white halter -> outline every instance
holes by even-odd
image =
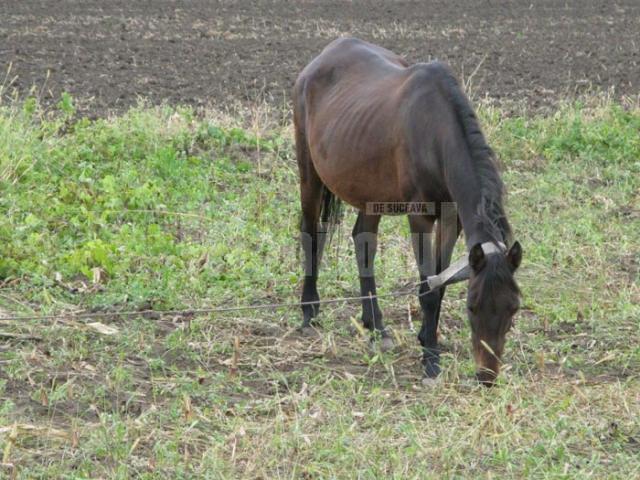
[[[441,287],[447,285],[468,279],[469,275],[468,255],[465,255],[437,275],[429,276],[426,281],[430,291]],[[506,245],[501,242],[486,242],[481,244],[482,249],[485,255],[504,253],[506,250]]]

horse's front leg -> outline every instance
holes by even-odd
[[[423,362],[425,377],[436,378],[440,372],[440,352],[437,335],[441,303],[444,295],[444,287],[429,293],[426,281],[428,276],[439,273],[449,265],[451,257],[459,233],[459,224],[454,212],[442,216],[437,223],[435,239],[431,238],[436,217],[425,217],[411,216],[409,220],[412,233],[413,247],[420,274],[421,285],[419,291],[420,302],[423,314],[423,322],[418,337],[423,349]],[[435,256],[433,253],[435,243]]]
[[[376,295],[376,285],[374,273],[374,263],[377,247],[377,240],[378,228],[381,217],[377,215],[367,215],[360,211],[352,233],[354,242],[359,274],[361,296],[370,298],[362,299],[362,321],[364,326],[372,332],[377,332],[382,336],[381,350],[387,350],[393,348],[393,342],[389,332],[385,329],[381,312]]]
[[[433,233],[436,217],[432,216],[419,216],[411,215],[409,219],[412,241],[412,245],[420,277],[419,298],[422,311],[422,326],[418,336],[420,342],[423,348],[423,363],[426,377],[435,377],[440,373],[439,356],[439,351],[437,343],[437,329],[438,321],[437,310],[439,303],[439,291],[429,292],[426,280],[429,276],[434,275],[436,270],[436,263],[433,251]]]

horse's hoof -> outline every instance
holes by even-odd
[[[318,337],[319,335],[318,331],[312,327],[310,326],[302,326],[298,328],[298,330],[303,337]]]
[[[432,388],[438,385],[441,381],[440,382],[440,377],[424,377],[422,380],[422,385],[425,387]]]
[[[439,364],[439,363],[432,361],[428,361],[424,363],[424,372],[425,378],[430,378],[434,379],[438,377],[440,374],[441,370]]]
[[[394,349],[395,345],[392,338],[390,337],[383,337],[381,340],[380,349],[382,352],[386,352],[390,351]]]

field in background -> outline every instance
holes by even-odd
[[[356,327],[360,308],[354,304],[324,307],[316,337],[300,336],[298,309],[182,318],[152,314],[123,318],[100,316],[103,311],[187,308],[297,300],[300,287],[297,174],[289,126],[265,125],[256,110],[254,121],[241,124],[217,114],[197,115],[190,109],[138,107],[111,119],[76,120],[73,98],[63,95],[54,111],[45,114],[34,100],[0,107],[0,316],[96,311],[94,320],[0,320],[0,448],[3,456],[0,476],[24,478],[316,478],[440,478],[444,476],[516,478],[631,478],[640,475],[640,290],[638,279],[640,248],[640,107],[599,99],[559,108],[552,116],[509,117],[491,106],[479,109],[487,136],[503,162],[510,219],[526,253],[518,277],[525,297],[506,348],[506,365],[498,388],[488,390],[475,385],[464,305],[464,284],[448,289],[441,326],[444,371],[441,382],[432,388],[422,387],[416,336],[420,314],[415,296],[381,302],[399,344],[394,352],[381,354]],[[401,288],[416,279],[405,218],[384,218],[377,268],[381,293]],[[356,214],[349,209],[323,263],[319,289],[323,298],[353,295],[357,290],[356,266],[349,234]]]
[[[640,3],[636,0],[617,0],[612,4],[599,0],[562,1],[556,0],[407,0],[390,2],[383,0],[306,0],[302,3],[282,0],[155,0],[151,3],[116,0],[58,0],[55,10],[45,2],[0,2],[0,76],[7,74],[7,82],[23,96],[34,86],[48,106],[56,103],[62,91],[71,92],[83,114],[101,116],[110,111],[125,112],[140,96],[155,103],[232,107],[235,102],[250,104],[262,100],[278,108],[286,104],[297,73],[330,42],[339,36],[354,36],[382,45],[414,62],[439,59],[450,64],[458,77],[473,84],[476,92],[506,109],[525,103],[529,110],[553,111],[559,100],[573,99],[586,92],[614,90],[616,96],[639,93],[640,59],[637,36],[640,25]]]

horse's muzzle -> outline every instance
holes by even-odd
[[[497,377],[500,370],[502,349],[504,342],[496,341],[491,341],[492,346],[487,342],[479,341],[474,339],[473,343],[475,360],[476,360],[477,370],[476,377],[479,382],[488,387],[494,386]]]
[[[486,387],[494,387],[498,373],[498,371],[494,371],[489,369],[485,367],[480,370],[476,373],[476,377],[478,381]]]

